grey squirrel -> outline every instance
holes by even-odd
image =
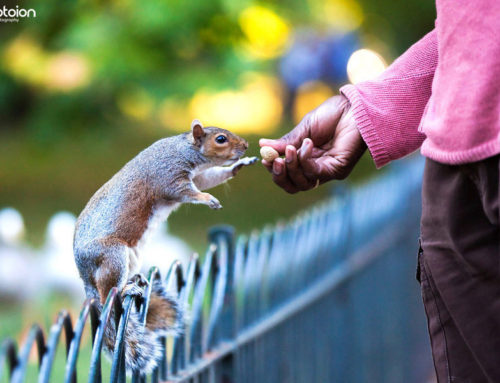
[[[206,204],[213,209],[223,208],[220,203],[213,195],[200,191],[214,187],[233,177],[242,167],[255,163],[257,158],[242,157],[248,147],[247,141],[228,131],[217,127],[203,127],[200,121],[194,119],[189,132],[159,140],[141,152],[129,162],[94,194],[80,215],[76,224],[73,247],[76,262],[80,276],[83,281],[87,298],[95,299],[101,310],[111,288],[117,287],[122,294],[141,295],[145,280],[138,272],[140,265],[140,247],[156,223],[167,218],[170,213],[182,203]],[[159,336],[179,333],[183,327],[183,311],[175,297],[166,292],[161,283],[157,281],[152,288],[152,292],[145,329],[140,326],[138,311],[131,313],[126,331],[125,359],[127,371],[138,370],[147,373],[153,370],[161,356]],[[109,353],[113,350],[116,333],[113,323],[109,323],[105,338],[104,347]]]

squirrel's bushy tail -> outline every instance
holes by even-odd
[[[181,333],[183,328],[183,311],[179,305],[178,301],[170,294],[166,290],[160,281],[154,281],[146,320],[146,327],[143,327],[140,320],[140,313],[133,307],[129,317],[125,334],[125,362],[127,373],[137,370],[143,373],[151,373],[158,364],[162,357],[162,349],[160,341],[160,336],[173,335],[177,335]],[[115,343],[116,335],[116,330],[114,320],[110,320],[106,329],[104,343],[104,348],[107,353],[112,355]]]

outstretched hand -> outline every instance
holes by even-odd
[[[334,179],[342,179],[346,178],[365,151],[367,147],[358,130],[350,109],[349,101],[342,95],[330,98],[314,110],[307,114],[295,128],[283,137],[277,140],[263,139],[259,141],[260,146],[271,146],[281,155],[285,155],[285,159],[279,157],[271,163],[262,159],[263,165],[269,170],[275,183],[289,193],[294,193],[311,189],[318,185]]]

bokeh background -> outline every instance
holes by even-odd
[[[72,277],[71,235],[73,215],[78,215],[91,195],[125,163],[143,148],[162,137],[188,130],[190,121],[196,117],[208,125],[216,125],[232,130],[250,141],[249,155],[258,155],[258,137],[280,137],[292,128],[307,112],[337,92],[341,85],[374,77],[413,43],[433,28],[435,13],[434,2],[430,0],[391,1],[387,0],[284,0],[264,1],[238,0],[134,0],[86,1],[26,0],[21,3],[6,1],[2,4],[9,8],[19,7],[36,9],[36,18],[20,19],[18,23],[0,23],[0,209],[12,207],[0,213],[0,337],[17,334],[35,319],[46,327],[61,307],[78,308],[83,300],[64,276]],[[241,233],[290,217],[345,184],[339,182],[323,186],[314,191],[291,196],[275,187],[263,166],[257,165],[242,171],[237,178],[213,191],[225,207],[220,211],[212,211],[203,206],[184,206],[168,219],[168,232],[157,240],[179,252],[202,251],[206,244],[206,229],[217,223],[230,223]],[[348,182],[360,182],[374,174],[373,164],[366,154]]]

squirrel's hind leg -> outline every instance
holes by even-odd
[[[130,271],[129,266],[129,254],[130,248],[122,241],[112,238],[107,238],[103,240],[93,242],[86,247],[86,256],[91,257],[97,265],[97,270],[93,275],[93,283],[99,295],[101,305],[104,305],[110,290],[114,287],[118,288],[122,295],[130,293],[127,289]],[[128,372],[139,371],[150,374],[157,365],[162,356],[162,350],[157,334],[144,328],[140,319],[140,312],[136,310],[131,310],[125,335],[125,364]],[[106,326],[104,341],[104,348],[111,356],[115,347],[116,337],[116,327],[113,319],[114,313]],[[133,285],[141,288],[140,283],[132,278]]]
[[[108,239],[95,245],[96,254],[102,261],[98,267],[94,277],[95,282],[95,286],[99,294],[101,304],[104,304],[111,289],[116,286],[120,292],[126,286],[129,272],[128,247],[120,241],[111,239]]]

